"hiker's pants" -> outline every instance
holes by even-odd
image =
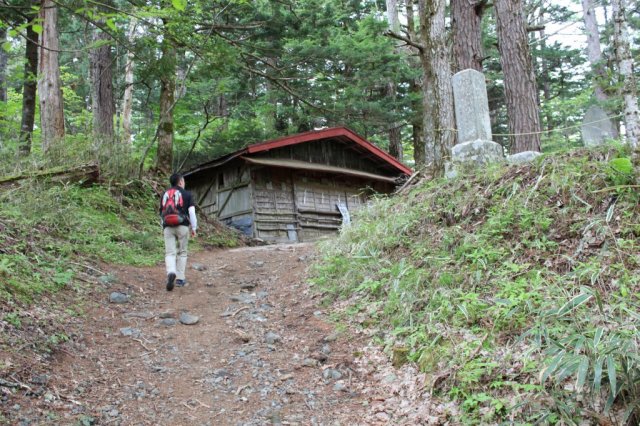
[[[175,273],[178,280],[185,280],[185,271],[187,260],[187,250],[189,235],[189,226],[180,225],[175,227],[165,227],[164,230],[165,252],[165,261],[167,274],[171,273]]]

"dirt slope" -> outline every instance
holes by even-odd
[[[148,268],[117,267],[111,271],[118,279],[108,290],[97,294],[95,306],[79,324],[79,335],[60,352],[48,372],[34,372],[24,388],[5,398],[1,406],[6,419],[15,424],[72,424],[161,425],[364,424],[387,423],[396,401],[376,394],[385,392],[377,381],[399,382],[392,373],[372,374],[375,369],[388,368],[385,358],[364,347],[369,338],[348,333],[336,333],[309,290],[305,278],[305,271],[313,254],[313,246],[289,245],[197,253],[190,258],[187,287],[165,291],[163,266]],[[107,296],[115,290],[130,295],[129,303],[110,303]],[[200,318],[196,325],[181,325],[179,317],[183,311]],[[403,387],[394,382],[396,394]]]

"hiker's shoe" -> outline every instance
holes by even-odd
[[[176,280],[176,286],[181,287],[185,287],[187,284],[186,280],[184,279],[180,279]]]
[[[174,283],[176,278],[176,274],[174,273],[169,273],[168,275],[166,288],[168,292],[169,291],[172,291],[174,287]]]

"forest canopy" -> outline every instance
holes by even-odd
[[[512,153],[527,150],[552,150],[581,144],[580,127],[586,108],[595,103],[602,107],[632,144],[637,144],[637,84],[631,71],[638,54],[639,23],[636,7],[623,0],[598,2],[582,0],[582,8],[571,2],[500,0],[491,3],[484,1],[337,1],[333,0],[273,1],[101,0],[54,1],[0,0],[0,147],[4,169],[11,170],[33,162],[101,161],[116,173],[129,174],[150,169],[165,173],[180,170],[260,140],[326,127],[344,125],[365,136],[411,166],[440,165],[456,141],[450,78],[457,71],[471,67],[485,73],[494,139]],[[576,37],[570,45],[559,41],[568,34]]]

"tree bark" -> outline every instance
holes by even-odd
[[[447,35],[445,23],[445,16],[446,0],[419,0],[420,29],[422,42],[424,46],[421,52],[421,60],[424,77],[423,84],[423,103],[424,107],[423,124],[426,151],[425,160],[427,164],[431,163],[436,170],[444,170],[444,162],[450,155],[450,150],[455,141],[454,128],[453,99],[451,79],[451,56],[447,41]]]
[[[216,115],[222,117],[228,117],[229,115],[228,106],[228,102],[223,92],[217,97],[216,108]],[[228,130],[228,120],[225,119],[221,127],[222,132]]]
[[[414,0],[405,0],[406,13],[407,25],[407,31],[410,38],[416,39],[415,15],[414,6]]]
[[[127,53],[125,67],[125,87],[122,105],[122,140],[124,144],[130,145],[132,132],[131,131],[132,107],[133,97],[133,85],[134,79],[133,66],[133,52],[129,51]],[[128,35],[128,42],[133,42],[136,25],[136,20],[132,18],[129,24]]]
[[[403,154],[401,134],[401,128],[399,124],[395,122],[391,124],[393,127],[388,130],[389,146],[389,154],[400,161],[404,160],[403,159]]]
[[[160,120],[158,132],[158,144],[156,168],[158,172],[168,174],[172,172],[173,152],[173,136],[174,132],[173,105],[175,100],[176,72],[176,51],[169,38],[165,35],[161,48],[162,52],[161,65],[162,69],[160,99]]]
[[[281,132],[286,129],[287,125],[280,126],[278,121],[278,102],[279,94],[277,88],[269,78],[265,79],[266,98],[269,105],[270,109],[265,115],[264,119],[266,128],[272,131]],[[265,74],[271,74],[270,69],[277,66],[277,58],[269,57],[265,57],[265,63],[269,65],[264,70]],[[295,124],[300,124],[299,122]]]
[[[551,85],[547,77],[549,74],[549,63],[547,59],[541,56],[541,69],[543,78],[542,87],[543,97],[545,104],[551,102]],[[547,131],[551,132],[554,127],[553,120],[553,115],[551,109],[547,107],[546,110],[545,116],[546,126]],[[540,34],[540,47],[542,51],[546,50],[546,38],[545,31],[541,29]]]
[[[176,52],[176,81],[182,84],[176,84],[176,89],[175,98],[179,99],[183,98],[186,94],[188,85],[184,84],[188,71],[188,66],[186,62],[186,57],[185,52],[181,50],[180,52]]]
[[[596,99],[601,102],[605,102],[609,100],[609,96],[605,92],[604,87],[608,86],[609,79],[604,65],[602,62],[602,55],[598,25],[592,0],[582,0],[583,17],[587,39],[587,52],[589,61],[594,75],[593,84]]]
[[[633,58],[631,53],[626,14],[626,0],[611,0],[614,24],[614,37],[616,57],[622,85],[621,93],[624,101],[624,118],[626,137],[628,142],[634,150],[640,150],[640,116],[638,108],[636,79],[633,68]]]
[[[113,61],[110,44],[105,44],[110,37],[100,29],[95,29],[92,42],[101,44],[90,51],[90,68],[92,101],[93,121],[93,131],[99,143],[112,143],[114,136],[114,125],[115,105],[113,93],[113,75],[112,71]]]
[[[552,100],[550,78],[550,67],[549,60],[544,56],[547,48],[546,42],[545,25],[546,20],[545,17],[546,10],[545,5],[540,3],[535,11],[530,12],[531,15],[537,15],[530,18],[529,22],[535,20],[536,27],[541,29],[536,31],[539,35],[537,39],[535,35],[531,36],[539,46],[538,53],[534,62],[537,81],[540,85],[539,89],[542,91],[542,100],[537,102],[541,109],[541,128],[545,128],[550,133],[554,127],[553,122],[553,115],[551,109],[546,105]],[[542,108],[543,105],[548,107]]]
[[[424,166],[426,162],[425,156],[426,152],[423,128],[423,107],[419,95],[422,91],[422,82],[418,77],[411,82],[410,90],[412,94],[412,104],[413,116],[411,122],[412,127],[413,155],[414,161],[416,168]],[[405,3],[406,10],[407,28],[408,35],[410,39],[416,41],[419,37],[416,32],[414,4],[414,0],[406,0]],[[416,67],[422,66],[415,61],[415,57],[409,57],[410,62]]]
[[[42,136],[42,144],[43,152],[47,152],[49,148],[57,143],[63,138],[65,133],[64,122],[63,99],[58,58],[59,46],[57,23],[57,7],[53,0],[41,0],[40,11],[40,17],[43,28],[41,45],[39,49],[39,74],[38,89],[40,100],[40,113]]]
[[[481,72],[483,55],[481,35],[482,31],[481,23],[486,1],[487,0],[451,0],[453,37],[454,67],[454,73],[467,69],[474,69]]]
[[[6,73],[8,61],[8,55],[6,51],[2,48],[2,44],[7,41],[7,30],[3,25],[0,29],[0,102],[7,102],[7,90]]]
[[[402,162],[403,152],[401,134],[401,124],[397,122],[393,122],[390,129],[388,130],[389,148],[389,154]],[[400,32],[400,23],[398,13],[398,7],[397,0],[386,0],[387,16],[389,28],[393,32],[397,34]],[[385,90],[386,96],[391,102],[395,104],[396,96],[396,87],[394,81],[388,81]],[[396,47],[396,53],[399,51]],[[396,112],[394,107],[394,113]]]
[[[511,154],[526,151],[540,151],[540,123],[536,81],[532,63],[523,9],[522,0],[495,0],[496,24],[500,57],[504,78],[505,94],[510,133],[515,134],[509,138]]]
[[[20,156],[27,156],[31,153],[32,135],[34,127],[36,104],[37,79],[38,67],[38,47],[39,37],[30,24],[26,29],[26,36],[25,59],[22,104],[22,112],[19,151]]]
[[[398,12],[398,4],[397,0],[386,0],[386,9],[389,28],[392,32],[399,33],[400,31],[400,22]]]
[[[587,52],[593,75],[593,80],[594,94],[597,101],[605,104],[609,102],[610,98],[607,88],[611,87],[610,79],[607,70],[606,64],[603,60],[600,39],[599,28],[592,0],[582,0],[583,17],[587,39]],[[614,131],[613,138],[619,138],[618,128],[619,126],[619,121],[615,120],[616,124],[613,128]],[[606,109],[611,112],[610,108],[605,105]]]
[[[423,106],[420,100],[413,101],[414,117],[412,121],[412,134],[414,154],[414,161],[417,169],[418,168],[426,165],[426,153],[425,138],[423,124],[423,114],[422,110]],[[412,85],[412,92],[418,93],[422,91],[421,86],[416,83]]]

